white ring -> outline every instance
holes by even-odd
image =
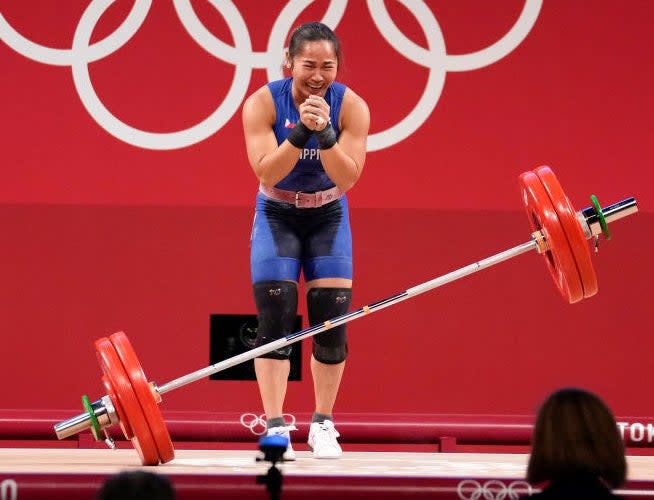
[[[265,414],[258,415],[253,413],[245,413],[240,416],[240,423],[256,435],[263,435],[267,429],[267,419]],[[288,423],[289,421],[288,427],[295,427],[296,417],[292,414],[285,413],[281,415]]]
[[[250,78],[251,68],[248,64],[236,64],[234,79],[226,97],[213,113],[201,122],[187,129],[169,133],[147,132],[128,125],[112,114],[96,93],[90,78],[88,66],[91,34],[100,17],[115,0],[93,0],[84,12],[73,37],[72,52],[73,56],[72,69],[73,81],[81,100],[86,108],[99,124],[107,131],[124,142],[136,146],[156,150],[176,149],[200,142],[219,130],[233,115],[245,96]],[[246,25],[238,10],[231,2],[226,3],[215,0],[210,0],[211,4],[224,16],[232,33],[237,51],[250,52],[251,45]]]

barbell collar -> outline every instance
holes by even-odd
[[[64,439],[91,428],[92,424],[90,415],[86,412],[56,424],[54,429],[58,439]],[[114,424],[118,423],[118,417],[112,402],[109,396],[104,396],[90,404],[97,419],[101,429],[103,429]]]
[[[634,197],[630,197],[602,209],[606,223],[609,224],[627,216],[634,214],[638,211],[637,201]],[[599,217],[594,207],[590,206],[577,213],[579,222],[584,222],[581,224],[587,239],[597,235],[602,234],[602,230]]]

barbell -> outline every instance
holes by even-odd
[[[58,423],[53,427],[59,440],[89,429],[97,441],[104,439],[112,449],[116,445],[107,430],[110,426],[119,425],[125,437],[131,441],[144,466],[170,462],[174,457],[174,448],[159,407],[163,394],[213,374],[400,302],[532,250],[541,254],[559,292],[568,303],[575,303],[598,292],[596,275],[592,263],[588,240],[594,237],[597,243],[600,235],[610,240],[608,224],[638,211],[635,198],[628,198],[606,207],[602,208],[595,196],[591,196],[592,206],[576,212],[561,187],[551,168],[543,166],[519,175],[519,184],[532,232],[531,239],[527,242],[353,311],[297,332],[186,375],[160,386],[153,382],[148,382],[134,349],[124,332],[118,332],[95,341],[95,349],[102,373],[101,379],[107,394],[92,403],[86,395],[82,396],[84,413]]]

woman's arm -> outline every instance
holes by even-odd
[[[348,87],[344,95],[339,120],[340,135],[336,144],[328,149],[321,150],[320,155],[324,169],[333,182],[343,191],[349,190],[358,180],[362,172],[365,163],[367,142],[370,120],[369,110],[365,101]]]
[[[279,147],[272,127],[275,120],[275,108],[269,88],[265,85],[255,92],[245,101],[242,112],[242,118],[247,155],[249,162],[261,184],[267,187],[272,187],[285,177],[293,168],[298,160],[298,149],[285,140]]]

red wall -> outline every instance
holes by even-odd
[[[641,213],[611,226],[615,239],[602,243],[595,261],[600,289],[598,296],[571,306],[560,299],[538,254],[526,255],[350,324],[351,356],[337,411],[387,412],[532,413],[546,392],[561,385],[581,385],[601,393],[620,415],[653,415],[654,405],[646,390],[651,379],[651,254],[654,217],[649,203],[654,190],[651,162],[652,99],[651,30],[654,15],[649,0],[586,1],[425,1],[434,17],[415,11],[430,30],[427,37],[413,14],[398,1],[385,2],[397,27],[420,48],[395,50],[381,34],[363,1],[349,2],[336,28],[346,51],[342,79],[368,100],[372,113],[371,148],[363,178],[350,194],[355,245],[355,307],[362,306],[528,240],[530,231],[517,189],[517,175],[544,163],[553,167],[575,207],[582,209],[594,193],[605,204],[636,195]],[[0,93],[2,100],[0,223],[4,242],[0,247],[0,311],[3,327],[0,408],[78,408],[79,394],[103,395],[92,341],[119,329],[127,331],[149,376],[160,384],[207,365],[210,314],[255,312],[249,286],[248,241],[256,181],[246,161],[240,123],[240,98],[266,82],[267,73],[255,59],[247,85],[229,98],[235,66],[202,49],[186,32],[170,2],[154,1],[138,31],[121,47],[87,64],[91,82],[102,104],[133,131],[123,136],[107,129],[78,91],[81,62],[94,58],[77,45],[97,2],[28,2],[5,0],[0,4]],[[166,408],[259,411],[258,394],[254,382],[201,381],[165,395]],[[253,51],[263,57],[274,22],[283,18],[285,2],[234,1],[247,29]],[[91,43],[112,38],[131,9],[148,3],[116,0],[93,28]],[[422,106],[427,120],[412,128],[400,123],[397,142],[380,147],[381,137],[409,114],[428,85],[430,63],[438,94]],[[514,49],[495,58],[476,53],[495,44],[514,26],[524,8],[536,20]],[[235,44],[226,20],[208,1],[190,2],[213,39]],[[195,127],[228,101],[236,103],[223,122],[175,147],[175,132]],[[291,384],[287,411],[310,412],[312,391],[305,362],[304,382]],[[301,14],[298,21],[322,18],[330,2],[316,1]],[[281,59],[281,50],[270,51],[270,65]]]

